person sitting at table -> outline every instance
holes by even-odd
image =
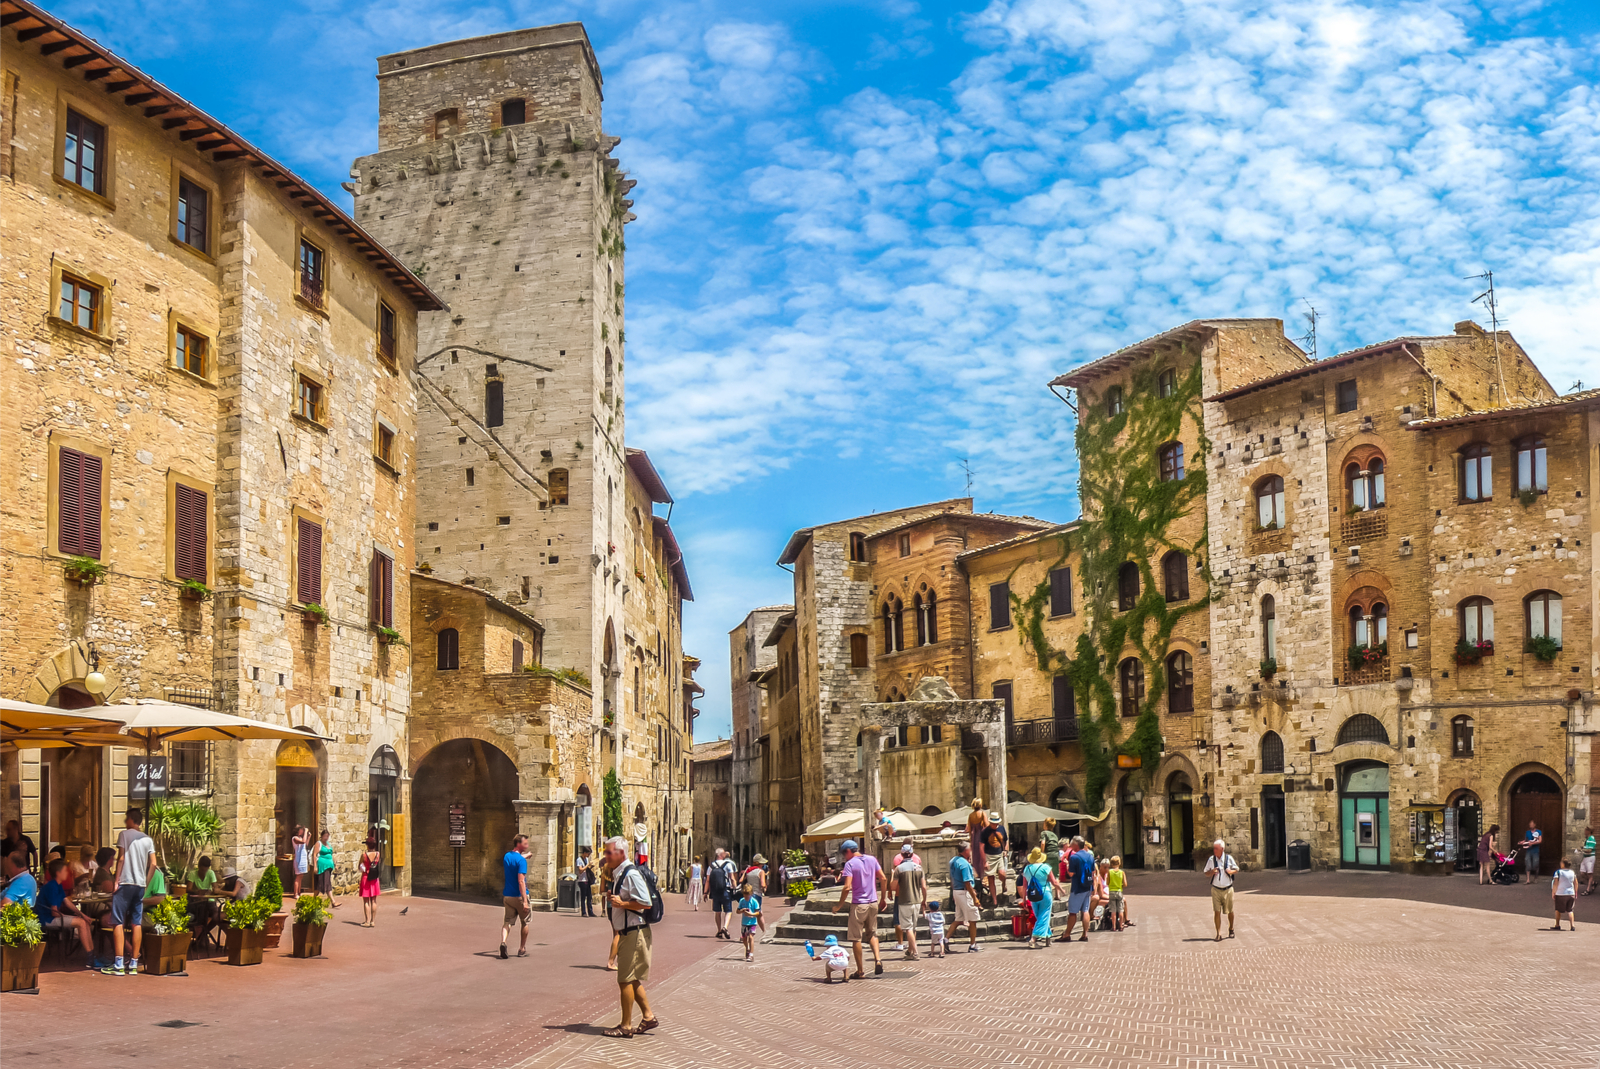
[[[224,866],[222,870],[222,876],[219,886],[220,891],[228,898],[235,900],[242,900],[248,897],[248,888],[244,881],[238,876],[235,869],[230,866]]]
[[[202,856],[197,863],[197,868],[189,873],[188,881],[193,892],[210,893],[219,880],[219,876],[213,868],[212,859],[208,856]]]
[[[27,853],[20,847],[0,857],[0,872],[5,878],[4,888],[0,890],[0,906],[18,903],[34,908],[38,893],[38,885],[27,866]]]
[[[89,889],[93,874],[97,867],[93,848],[87,845],[82,845],[79,850],[77,860],[70,863],[69,868],[75,893]]]
[[[165,874],[158,864],[153,870],[145,889],[146,893],[143,902],[142,927],[147,931],[154,931],[155,925],[152,915],[152,909],[167,900],[168,890]]]
[[[99,852],[103,855],[108,854],[112,856],[100,861],[91,878],[91,889],[94,893],[109,895],[116,891],[117,884],[115,867],[112,863],[116,852],[110,848],[106,848]]]
[[[90,921],[70,899],[71,872],[67,863],[61,859],[55,859],[46,864],[47,882],[40,890],[34,908],[44,930],[66,930],[74,934],[89,958],[88,969],[101,967],[95,958]]]

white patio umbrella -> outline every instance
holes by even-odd
[[[1006,805],[1005,820],[1006,825],[1040,823],[1049,818],[1062,822],[1080,821],[1092,823],[1103,821],[1110,813],[1109,807],[1098,816],[1088,814],[1050,808],[1026,802],[1011,802]],[[922,828],[937,828],[947,821],[959,828],[964,828],[968,818],[973,811],[970,806],[961,806],[945,812],[920,818]]]
[[[864,834],[863,811],[858,808],[842,810],[819,821],[807,828],[801,837],[804,843],[846,838],[861,838]],[[921,819],[900,811],[886,811],[886,816],[897,834],[912,834],[922,827]]]
[[[21,733],[43,731],[63,734],[78,731],[117,731],[122,721],[116,717],[80,710],[67,710],[9,699],[0,699],[0,729],[9,738]]]

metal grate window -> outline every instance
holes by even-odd
[[[164,694],[165,700],[172,703],[214,710],[218,709],[213,690],[208,689],[180,687],[164,687]]]
[[[210,771],[211,743],[204,741],[187,741],[169,743],[169,784],[172,790],[210,791]]]
[[[1340,728],[1337,738],[1337,744],[1342,745],[1353,742],[1375,742],[1387,745],[1390,741],[1385,726],[1376,718],[1367,714],[1358,714],[1348,719]]]

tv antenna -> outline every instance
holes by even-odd
[[[1307,322],[1309,330],[1299,340],[1304,348],[1308,350],[1311,360],[1317,360],[1317,327],[1319,315],[1318,310],[1305,298],[1301,299],[1309,311],[1301,314]]]
[[[968,458],[964,457],[960,459],[960,464],[965,476],[965,496],[970,498],[972,494],[974,478],[974,471],[969,463]]]
[[[1508,398],[1502,370],[1498,340],[1499,331],[1498,306],[1492,269],[1473,276],[1466,276],[1465,280],[1486,280],[1486,289],[1472,299],[1471,303],[1482,303],[1491,316],[1492,337],[1495,368],[1500,391],[1501,403],[1505,404]]]

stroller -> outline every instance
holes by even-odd
[[[1517,851],[1514,848],[1506,854],[1493,853],[1494,860],[1491,872],[1491,881],[1496,884],[1512,885],[1520,882],[1521,877],[1516,868]]]

